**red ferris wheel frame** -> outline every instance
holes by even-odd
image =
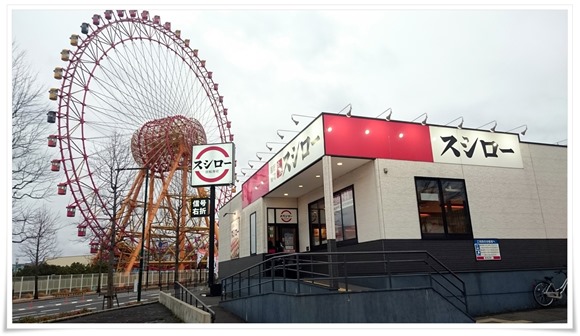
[[[180,30],[172,31],[170,22],[161,23],[159,16],[150,17],[149,12],[145,10],[140,13],[136,10],[106,10],[103,17],[97,14],[93,15],[93,26],[84,22],[81,27],[85,37],[78,35],[71,35],[71,45],[78,47],[74,51],[62,50],[61,59],[69,63],[62,71],[62,83],[57,93],[58,99],[57,123],[61,162],[66,176],[65,184],[70,188],[74,201],[69,207],[78,209],[82,215],[83,221],[78,228],[89,227],[99,242],[107,241],[106,225],[113,216],[101,196],[89,162],[90,152],[87,140],[91,135],[85,131],[85,117],[90,111],[87,96],[91,90],[91,84],[101,63],[114,49],[135,41],[143,41],[162,45],[179,57],[195,76],[203,88],[214,114],[221,142],[233,142],[233,136],[230,131],[231,123],[228,119],[228,109],[223,106],[223,97],[219,94],[218,85],[213,79],[213,73],[205,68],[206,61],[198,58],[198,50],[190,48],[188,39],[182,39]],[[216,210],[232,197],[231,188],[221,187],[216,189]]]

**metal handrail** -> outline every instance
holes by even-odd
[[[215,311],[210,308],[200,299],[194,294],[186,288],[179,282],[174,282],[174,291],[175,289],[174,297],[188,304],[207,312],[211,315],[211,323],[215,322],[216,315]]]
[[[255,265],[242,270],[221,280],[222,288],[222,300],[238,298],[268,293],[305,294],[306,284],[320,286],[331,291],[367,291],[430,288],[437,292],[446,300],[460,310],[468,312],[465,284],[456,274],[428,252],[413,251],[322,252],[311,252],[271,255],[265,260]],[[397,278],[411,276],[428,276],[428,285],[420,286],[409,284],[401,285]],[[384,283],[381,287],[370,287],[360,286],[370,280],[373,284]],[[399,283],[396,287],[393,283]]]

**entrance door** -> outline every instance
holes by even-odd
[[[280,252],[293,253],[298,251],[297,225],[291,225],[285,224],[283,225],[268,225],[268,253],[276,253]]]
[[[294,227],[278,226],[278,238],[281,243],[282,241],[283,252],[292,253],[297,252],[297,241],[296,228]]]

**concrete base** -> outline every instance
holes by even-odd
[[[179,318],[185,323],[211,323],[211,314],[177,299],[170,295],[164,292],[159,292],[159,302],[165,306],[169,309]]]

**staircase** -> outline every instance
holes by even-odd
[[[474,319],[469,315],[464,283],[459,277],[426,251],[374,251],[370,252],[334,252],[278,254],[262,262],[221,280],[222,293],[220,306],[249,322],[256,323],[473,323]]]

